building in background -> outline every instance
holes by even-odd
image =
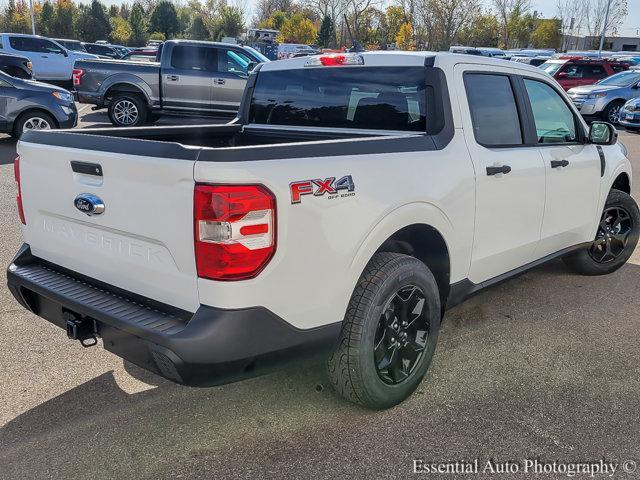
[[[635,52],[640,51],[640,36],[626,37],[610,36],[605,39],[603,50],[612,51],[624,51]],[[562,44],[565,50],[585,50],[598,49],[600,40],[600,36],[580,36],[564,35]]]

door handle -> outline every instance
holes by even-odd
[[[167,80],[172,81],[177,81],[179,80],[179,76],[177,75],[167,75]]]
[[[214,83],[220,85],[224,85],[226,83],[225,80],[226,79],[217,78],[219,79],[214,79]]]
[[[48,56],[42,55],[41,58],[50,58]]]
[[[498,166],[486,167],[486,172],[488,176],[496,175],[501,173],[506,174],[511,172],[511,167],[508,165],[504,165],[502,166]]]
[[[551,168],[567,167],[569,164],[569,162],[567,160],[563,159],[564,160],[552,160],[551,163]]]

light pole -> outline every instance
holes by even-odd
[[[603,28],[600,40],[598,55],[598,57],[601,57],[601,53],[604,45],[605,34],[606,32],[609,15],[611,0],[608,0],[606,10]]]
[[[35,35],[36,35],[35,19],[34,13],[33,0],[30,0],[30,10],[32,29],[32,34]]]

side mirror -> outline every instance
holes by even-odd
[[[618,134],[614,126],[607,122],[595,121],[590,125],[589,138],[590,143],[598,145],[612,145],[617,142]]]
[[[258,64],[258,62],[253,61],[249,63],[247,67],[247,73],[250,73]]]
[[[65,50],[63,50],[61,51],[64,56],[64,57],[68,57],[69,55],[67,51]]]

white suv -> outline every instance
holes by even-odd
[[[22,34],[2,33],[0,37],[0,51],[25,56],[32,62],[34,77],[39,80],[71,81],[74,64],[77,59],[98,58],[96,55],[68,50],[58,43],[50,39],[39,36]]]

